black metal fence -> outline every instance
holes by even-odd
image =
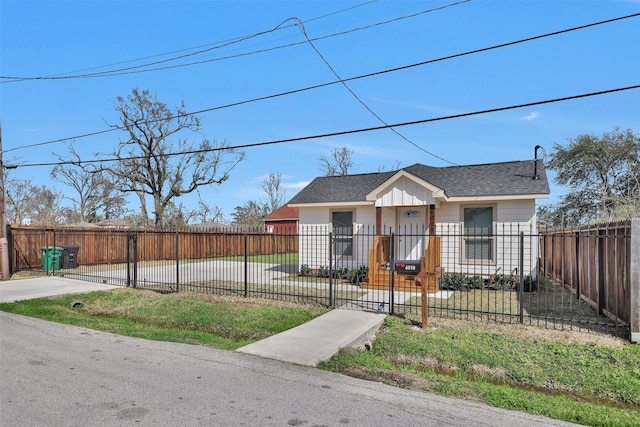
[[[65,240],[54,231],[44,247],[62,248],[57,261],[48,251],[41,250],[42,262],[36,266],[48,273],[66,277],[162,292],[197,292],[283,300],[341,308],[383,311],[420,321],[422,305],[421,288],[431,277],[435,285],[427,295],[428,315],[482,321],[529,324],[550,328],[618,329],[629,327],[624,298],[615,299],[621,306],[607,311],[597,310],[558,277],[556,265],[553,276],[546,274],[555,255],[547,248],[543,252],[544,238],[529,226],[516,224],[503,225],[483,233],[465,234],[456,224],[438,226],[435,235],[438,239],[429,239],[424,229],[411,227],[377,233],[374,226],[355,226],[349,230],[331,230],[325,226],[301,227],[298,235],[279,236],[262,233],[232,233],[234,253],[228,255],[210,251],[213,237],[197,239],[191,244],[188,258],[181,249],[179,231],[172,232],[171,237],[157,235],[158,252],[164,256],[154,257],[153,239],[144,230],[145,246],[142,254],[140,242],[141,230],[111,230],[98,262],[83,264],[82,245],[54,246],[62,242],[82,242],[86,230],[64,231]],[[630,235],[598,235],[610,247],[628,247]],[[611,286],[629,288],[626,269],[620,269]],[[437,257],[436,265],[429,267],[422,259],[428,253]],[[599,257],[621,257],[626,253],[605,251]],[[70,247],[76,262],[66,259]],[[219,231],[199,232],[205,233],[226,234]]]

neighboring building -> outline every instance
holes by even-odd
[[[296,234],[298,231],[298,225],[299,209],[295,207],[290,207],[287,203],[263,218],[265,232],[277,234]]]
[[[536,199],[548,198],[550,191],[542,160],[532,160],[448,167],[434,167],[418,164],[394,171],[353,175],[321,177],[315,179],[288,202],[289,207],[299,209],[299,263],[314,268],[330,265],[349,268],[367,266],[370,273],[383,268],[389,269],[389,252],[394,251],[393,260],[424,261],[430,236],[441,236],[436,264],[439,272],[461,272],[486,276],[517,273],[520,261],[518,239],[520,232],[526,233],[527,237],[536,234]],[[537,242],[531,242],[525,249],[525,275],[534,271],[537,258]],[[326,237],[330,232],[333,237],[331,248]],[[332,254],[332,265],[329,261],[330,249]]]

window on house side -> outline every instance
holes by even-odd
[[[349,256],[353,256],[353,211],[334,211],[332,214],[332,223],[335,245],[335,249],[336,255]]]
[[[490,263],[495,261],[494,228],[493,217],[494,211],[493,207],[465,207],[463,210],[463,239],[462,256],[464,262],[473,263]]]

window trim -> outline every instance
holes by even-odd
[[[497,265],[497,246],[496,242],[497,220],[497,204],[462,204],[460,207],[460,264],[471,265]],[[472,236],[467,236],[465,229],[465,209],[469,209],[472,208],[492,208],[491,236],[480,236],[473,238]],[[483,240],[488,239],[491,245],[490,252],[490,259],[466,259],[467,240],[471,237],[471,240]]]

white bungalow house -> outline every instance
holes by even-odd
[[[288,205],[299,209],[299,263],[313,269],[331,265],[337,268],[368,267],[368,282],[388,281],[390,269],[409,274],[403,275],[418,286],[426,273],[458,272],[473,275],[487,276],[500,274],[511,275],[532,274],[537,258],[536,200],[549,197],[550,191],[542,160],[530,160],[461,166],[437,167],[416,164],[395,171],[316,178],[289,201]],[[526,236],[525,246],[520,244],[521,233]]]

